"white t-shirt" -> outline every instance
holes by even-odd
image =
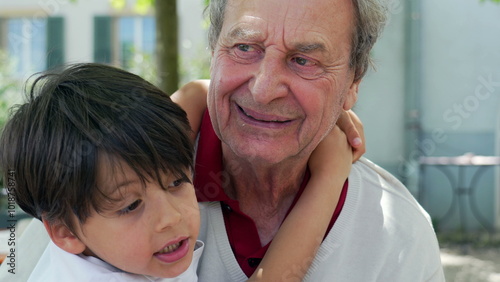
[[[90,281],[94,282],[103,281],[109,282],[116,281],[147,281],[170,282],[193,282],[198,281],[197,272],[198,263],[204,249],[204,245],[202,241],[197,241],[195,247],[192,263],[187,270],[177,277],[173,278],[157,278],[143,275],[127,273],[97,258],[88,256],[71,254],[59,248],[52,242],[49,243],[28,280],[28,282],[49,282],[72,281],[79,282]]]

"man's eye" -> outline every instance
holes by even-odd
[[[246,44],[239,44],[238,43],[237,48],[241,51],[247,52],[250,51],[251,47],[250,45]]]
[[[119,212],[120,215],[127,214],[138,208],[142,201],[143,200],[137,200],[123,209],[122,208]]]
[[[263,53],[263,51],[258,45],[246,44],[235,44],[230,50],[234,60],[236,60],[236,61],[244,64],[253,62],[261,57]]]
[[[312,63],[307,59],[300,57],[295,57],[291,60],[294,62],[302,66],[305,66],[313,64],[314,66],[314,63]]]

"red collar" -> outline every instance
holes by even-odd
[[[260,262],[268,248],[269,244],[262,247],[260,241],[257,229],[253,220],[240,210],[238,201],[231,199],[227,196],[222,188],[221,183],[226,180],[222,168],[222,151],[221,142],[218,138],[213,129],[208,111],[206,111],[201,125],[200,133],[196,158],[194,186],[195,186],[198,202],[217,201],[221,202],[225,222],[226,230],[233,252],[240,266],[246,275],[250,277]],[[338,217],[344,204],[347,193],[348,185],[347,180],[342,190],[338,205],[335,210],[328,228],[327,235]],[[309,171],[307,172],[302,183],[299,191],[290,209],[294,206],[296,202],[302,193],[310,177]]]

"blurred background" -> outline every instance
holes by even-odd
[[[390,22],[373,51],[377,70],[369,73],[362,84],[356,111],[365,125],[367,137],[367,157],[391,172],[403,181],[431,215],[438,230],[492,231],[500,227],[500,180],[499,176],[500,130],[500,3],[496,1],[461,1],[447,0],[433,1],[424,0],[420,1],[390,1]],[[490,156],[485,158],[473,156]]]
[[[204,8],[208,2],[204,0],[161,1],[147,0],[24,0],[20,1],[0,0],[0,129],[8,117],[10,107],[23,101],[25,83],[33,74],[65,64],[81,62],[96,62],[114,65],[139,75],[171,94],[181,85],[191,80],[199,78],[209,78],[209,61],[210,53],[207,47],[207,38],[206,33],[208,24],[203,15]],[[8,226],[8,203],[6,190],[2,189],[0,195],[0,229]],[[15,213],[18,219],[26,217],[20,209]],[[8,182],[0,180],[0,187],[8,187]]]
[[[377,70],[370,70],[362,82],[358,102],[354,110],[364,123],[367,142],[367,157],[392,173],[402,181],[430,214],[439,233],[466,234],[486,233],[491,240],[500,228],[500,0],[442,0],[438,1],[389,0],[389,22],[372,53]],[[199,78],[209,78],[209,55],[206,34],[208,23],[202,12],[208,0],[24,0],[20,1],[0,0],[0,128],[6,119],[9,106],[23,101],[22,86],[32,74],[66,63],[83,62],[100,62],[114,65],[138,74],[171,93],[185,82]],[[6,206],[5,192],[0,206],[5,212]],[[6,220],[0,219],[0,228]]]

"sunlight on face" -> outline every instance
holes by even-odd
[[[350,66],[351,41],[354,24],[352,2],[343,0],[279,1],[253,0],[238,1],[228,1],[223,27],[213,53],[211,71],[212,77],[208,99],[208,107],[216,133],[235,156],[254,161],[260,165],[274,164],[298,157],[307,159],[310,153],[332,128],[343,108],[350,108],[353,103],[354,70]]]
[[[94,211],[77,232],[78,237],[86,246],[85,255],[95,256],[124,271],[139,274],[143,274],[158,277],[175,277],[185,271],[190,265],[199,229],[200,220],[198,207],[193,186],[190,179],[180,179],[171,175],[162,175],[165,191],[157,181],[143,183],[135,172],[127,165],[121,162],[120,169],[110,169],[110,166],[101,165],[98,177],[98,185],[111,192],[109,196],[114,201],[105,207],[105,211],[98,213]]]

